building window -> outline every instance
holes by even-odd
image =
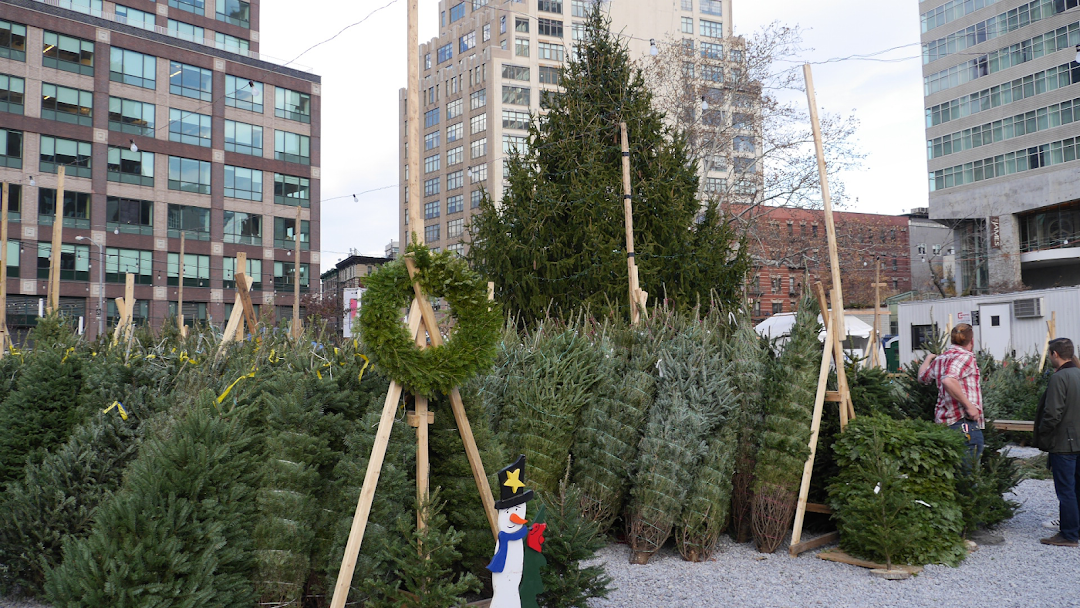
[[[440,203],[436,200],[437,201],[426,202],[424,205],[424,213],[425,219],[431,219],[439,217],[440,211]]]
[[[168,0],[168,6],[174,8],[178,8],[185,11],[191,12],[198,15],[205,15],[205,0]]]
[[[580,22],[573,22],[571,29],[571,37],[573,41],[584,41],[586,38],[586,27],[584,23]],[[693,42],[691,39],[690,43],[692,47]]]
[[[426,53],[424,57],[425,69],[431,69],[431,55],[430,53]]]
[[[440,108],[435,108],[430,110],[425,113],[425,124],[424,128],[431,128],[440,123]]]
[[[173,204],[169,204],[167,210],[167,226],[169,238],[179,238],[182,231],[188,239],[204,241],[210,240],[210,209],[206,208]]]
[[[212,71],[170,60],[170,93],[204,101],[212,101]]]
[[[91,197],[90,193],[65,190],[62,214],[64,227],[75,228],[90,228],[90,207]],[[52,226],[54,222],[56,207],[55,207],[57,190],[49,188],[38,188],[39,197],[38,224]]]
[[[93,126],[93,92],[47,83],[42,83],[42,95],[41,118],[86,126]]]
[[[563,11],[562,0],[538,0],[538,10],[546,12],[557,13],[561,14]]]
[[[10,22],[4,20],[0,20],[0,57],[6,58],[18,61],[25,61],[26,51],[26,35],[27,31],[25,25]]]
[[[571,0],[572,14],[573,17],[587,17],[589,8],[592,3],[590,0]]]
[[[106,228],[110,231],[117,231],[130,234],[153,235],[153,209],[155,204],[151,201],[130,199],[112,196],[106,198]]]
[[[483,113],[472,117],[470,120],[470,134],[473,135],[484,132],[487,127],[487,113]]]
[[[782,292],[783,281],[783,277],[777,276],[775,277],[771,277],[771,293],[778,294]]]
[[[560,85],[560,76],[561,72],[560,68],[545,66],[539,66],[538,71],[539,72],[538,76],[540,84]]]
[[[504,64],[502,67],[502,76],[504,79],[517,80],[528,82],[530,79],[530,71],[529,67],[523,66],[519,66],[508,64]]]
[[[250,245],[262,245],[261,231],[262,215],[226,210],[223,216],[224,235],[223,239],[225,243],[230,243]]]
[[[43,37],[42,66],[90,76],[94,74],[94,42],[49,31],[45,31]]]
[[[232,52],[246,55],[250,49],[250,44],[248,40],[219,32],[215,32],[214,39],[214,44],[216,48]]]
[[[459,170],[447,174],[447,190],[449,191],[462,188],[464,183],[463,171]]]
[[[523,155],[528,153],[528,137],[526,136],[505,134],[503,136],[503,153],[508,155],[515,154],[521,154]]]
[[[40,160],[39,167],[42,172],[56,173],[58,165],[66,165],[66,175],[89,178],[91,177],[91,154],[92,146],[90,142],[63,139],[42,135],[40,139]]]
[[[448,214],[459,213],[463,211],[464,207],[463,199],[464,200],[463,195],[455,195],[447,198],[446,205],[446,213]]]
[[[259,113],[263,113],[263,92],[265,88],[265,84],[226,74],[226,95],[225,102],[227,106]]]
[[[248,168],[224,165],[224,197],[255,201],[262,201],[263,171]]]
[[[294,290],[295,271],[296,265],[292,262],[288,262],[274,261],[274,286],[275,290],[290,292]],[[299,268],[300,282],[300,292],[307,292],[309,288],[308,278],[309,274],[309,265],[302,263]]]
[[[683,16],[685,17],[681,17],[681,33],[694,34],[694,26],[693,28],[694,21],[692,17],[687,17]]]
[[[538,34],[540,35],[563,38],[563,22],[560,20],[555,20],[543,18],[538,18]]]
[[[530,40],[527,38],[515,38],[515,55],[519,57],[530,57]]]
[[[438,224],[426,225],[424,230],[425,238],[425,242],[430,243],[436,242],[440,240],[440,225]]]
[[[481,164],[470,168],[469,173],[470,179],[470,183],[476,183],[485,181],[487,178],[487,164]]]
[[[261,157],[263,153],[263,127],[230,120],[225,120],[225,151],[233,152]]]
[[[463,235],[464,227],[464,218],[447,220],[447,238],[459,238]]]
[[[472,31],[459,38],[459,52],[463,53],[475,47],[476,41],[475,31]]]
[[[140,151],[132,152],[128,147],[121,147],[109,146],[107,154],[107,180],[117,182],[153,187],[154,183],[154,153]]]
[[[705,181],[705,192],[712,194],[725,192],[726,188],[726,184],[727,180],[725,178],[713,177],[707,177]]]
[[[310,207],[310,180],[306,178],[279,174],[275,174],[274,195],[274,203],[293,206]]]
[[[424,172],[427,173],[438,171],[440,167],[440,154],[436,154],[431,156],[426,157],[424,163]]]
[[[483,197],[481,190],[473,190],[471,193],[470,208],[474,209],[479,208]]]
[[[465,2],[461,2],[456,5],[450,8],[450,23],[453,23],[465,17]]]
[[[440,190],[440,177],[435,177],[424,181],[424,196],[433,196],[439,194]]]
[[[183,283],[185,287],[208,287],[210,283],[210,256],[184,253],[184,279]],[[167,253],[167,286],[178,286],[180,274],[180,258],[179,253]]]
[[[275,91],[275,116],[304,123],[310,123],[311,119],[310,95],[276,86]]]
[[[441,131],[436,130],[425,135],[424,146],[425,151],[434,149],[440,147]]]
[[[25,89],[25,82],[23,78],[0,74],[0,112],[6,112],[20,115],[24,113]]]
[[[295,249],[296,234],[295,229],[296,223],[294,218],[274,217],[274,248]],[[310,240],[309,221],[305,220],[301,220],[300,231],[301,250],[307,250],[310,248]]]
[[[109,97],[109,129],[122,132],[152,137],[155,132],[155,105],[116,97]]]
[[[198,323],[206,323],[208,320],[208,304],[205,302],[195,302],[183,301],[183,311],[184,325],[188,327],[193,327]],[[177,302],[171,300],[168,304],[167,314],[171,318],[177,318],[178,313],[177,308]],[[114,305],[110,302],[110,316],[116,313],[112,309]],[[259,305],[253,305],[258,315]],[[225,307],[228,311],[231,307],[230,303]],[[138,311],[136,311],[135,319],[138,319]],[[109,322],[112,323],[111,317]]]
[[[134,274],[135,283],[142,285],[153,285],[153,251],[107,247],[105,251],[106,256],[105,267],[106,282],[115,283],[125,283],[127,274]]]
[[[171,19],[167,20],[167,30],[170,35],[196,43],[203,44],[205,37],[205,32],[203,28],[184,22]]]
[[[917,254],[920,255],[926,255],[927,248],[925,243],[919,243],[917,246]]]
[[[275,159],[280,160],[307,165],[310,165],[310,137],[290,132],[275,130]]]
[[[89,245],[62,244],[60,260],[60,280],[88,281],[90,264],[89,253]],[[38,279],[49,279],[51,256],[51,242],[45,241],[38,241],[37,275]]]
[[[530,114],[526,112],[510,110],[503,110],[502,117],[502,125],[504,129],[528,130],[530,122]]]
[[[447,143],[453,142],[463,138],[463,123],[459,122],[448,126],[446,130],[447,137],[446,138]]]
[[[204,147],[211,147],[211,138],[212,116],[199,114],[184,110],[170,108],[169,139],[171,141]]]
[[[485,24],[482,29],[482,42],[486,42],[490,40],[491,36],[491,24]]]
[[[563,45],[543,42],[538,42],[538,58],[541,59],[563,62],[565,54]]]
[[[515,17],[515,31],[521,33],[529,33],[529,19],[526,17]]]
[[[110,80],[149,89],[156,89],[156,57],[111,46],[110,53]]]
[[[484,156],[487,152],[487,137],[472,141],[470,145],[471,151],[471,158],[476,159]]]
[[[170,156],[168,160],[169,164],[168,189],[203,194],[210,194],[210,168],[211,163],[197,160]]]
[[[261,290],[262,286],[262,267],[261,260],[248,258],[246,262],[245,275],[253,280],[250,290]],[[236,289],[236,257],[223,257],[223,289]]]
[[[775,301],[771,303],[772,314],[779,314],[783,312],[783,301]]]
[[[452,54],[452,43],[447,43],[437,49],[437,64],[440,64],[451,59],[453,55]]]
[[[450,167],[459,164],[463,161],[463,146],[457,146],[459,147],[452,148],[447,151],[447,166]]]
[[[215,17],[218,20],[245,28],[250,28],[250,4],[241,0],[217,0]]]
[[[0,129],[0,167],[8,167],[18,169],[22,169],[23,139],[23,132],[9,129]]]
[[[699,9],[701,13],[718,16],[722,16],[722,4],[721,0],[699,0]]]
[[[723,27],[721,22],[710,21],[703,19],[699,19],[699,35],[704,37],[717,38],[723,38]]]
[[[454,119],[462,114],[464,102],[463,98],[447,102],[446,109],[446,115],[448,120]]]
[[[506,85],[502,86],[502,100],[504,104],[518,105],[525,106],[529,106],[531,97],[530,88]]]
[[[486,106],[486,89],[481,89],[470,94],[470,109],[473,110]]]

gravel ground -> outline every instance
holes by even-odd
[[[593,600],[591,608],[628,607],[640,608],[721,606],[760,607],[909,607],[913,606],[1054,608],[1061,607],[1080,607],[1080,549],[1040,545],[1039,539],[1056,533],[1041,526],[1044,521],[1057,517],[1057,501],[1051,480],[1025,480],[1016,488],[1014,499],[1022,503],[1021,512],[997,528],[1006,537],[1003,545],[981,546],[956,568],[937,565],[927,566],[922,574],[905,581],[886,581],[875,578],[864,568],[820,560],[813,550],[793,559],[786,554],[787,542],[774,555],[759,554],[750,544],[738,545],[725,536],[721,550],[710,562],[696,564],[683,561],[674,549],[666,548],[643,567],[628,564],[629,549],[624,545],[611,545],[599,553],[616,588],[606,600]]]

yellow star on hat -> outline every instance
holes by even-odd
[[[519,480],[521,469],[516,469],[512,471],[507,471],[506,480],[503,485],[511,488],[514,495],[520,488],[525,486],[525,484]]]

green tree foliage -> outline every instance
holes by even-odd
[[[689,489],[683,509],[678,522],[677,548],[685,560],[697,562],[706,561],[714,552],[720,536],[726,528],[728,522],[732,495],[732,477],[735,455],[738,445],[735,424],[724,425],[723,430],[710,436],[707,441],[707,450]]]
[[[749,259],[730,225],[712,203],[701,212],[697,167],[689,158],[685,137],[667,126],[639,70],[632,65],[625,43],[608,30],[608,21],[597,8],[587,19],[585,36],[560,79],[563,92],[549,98],[545,115],[531,125],[527,149],[511,156],[506,183],[509,188],[498,206],[488,197],[472,220],[469,259],[476,270],[495,281],[497,300],[526,327],[552,310],[571,311],[585,305],[594,311],[624,304],[627,297],[626,235],[624,225],[620,122],[627,123],[633,196],[634,248],[643,289],[685,311],[714,294],[717,304],[737,301]]]
[[[732,501],[731,512],[732,534],[737,542],[747,542],[752,535],[753,473],[760,445],[760,434],[765,417],[764,385],[769,353],[760,337],[754,330],[747,315],[743,313],[737,317],[737,327],[728,343],[725,356],[731,365],[731,380],[738,405],[738,416],[736,422],[738,433],[738,442],[732,479]]]
[[[767,382],[766,402],[761,445],[754,472],[753,534],[760,551],[770,553],[776,550],[790,528],[802,473],[809,451],[810,428],[822,348],[819,338],[818,306],[811,298],[802,298],[791,334]]]
[[[944,426],[920,420],[894,420],[880,416],[860,416],[851,422],[837,440],[834,448],[840,473],[829,486],[829,500],[841,537],[841,547],[851,554],[875,560],[890,559],[893,563],[916,564],[942,563],[956,565],[966,554],[960,535],[965,526],[956,487],[964,448],[962,435]]]
[[[957,483],[958,494],[963,517],[965,533],[994,526],[1012,517],[1021,506],[1018,502],[1005,498],[1006,494],[1012,491],[1022,478],[1018,458],[1011,457],[1002,451],[1006,442],[1004,434],[995,430],[991,424],[984,431],[985,448],[979,461],[969,474],[959,476]]]
[[[244,431],[237,415],[228,419],[213,413],[212,394],[200,396],[201,405],[185,413],[168,432],[148,440],[130,467],[124,488],[96,512],[93,530],[87,538],[65,543],[62,565],[48,573],[45,588],[48,599],[55,607],[97,607],[233,606],[250,605],[256,600],[252,581],[255,565],[250,534],[254,516],[255,461],[250,452],[251,434]]]
[[[687,493],[707,451],[706,441],[718,424],[726,423],[735,413],[724,360],[717,349],[708,347],[706,330],[700,326],[676,337],[662,347],[659,361],[656,400],[650,412],[638,452],[627,511],[627,538],[633,552],[633,563],[645,563],[667,540],[683,508]]]
[[[1044,392],[1049,381],[1049,374],[1038,369],[1039,356],[1016,358],[1009,357],[1003,360],[1000,366],[982,376],[984,411],[987,420],[1005,419],[1012,420],[1033,420],[1041,396]],[[1048,363],[1046,369],[1051,369]]]
[[[541,573],[545,591],[537,597],[541,608],[589,608],[588,599],[607,597],[610,590],[611,579],[600,564],[584,565],[594,559],[597,551],[605,545],[606,541],[596,522],[584,516],[580,507],[584,498],[580,490],[563,479],[556,493],[539,496],[540,501],[545,505],[548,525],[545,535],[546,540],[542,545],[547,564]]]
[[[935,382],[924,384],[918,381],[918,371],[921,361],[913,361],[904,365],[901,370],[901,375],[898,379],[900,387],[901,398],[898,403],[900,410],[901,418],[934,421],[934,412],[938,396],[938,390]]]

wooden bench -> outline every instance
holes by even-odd
[[[995,420],[990,422],[997,430],[1006,431],[1012,431],[1033,432],[1034,428],[1034,421],[1007,420]]]

